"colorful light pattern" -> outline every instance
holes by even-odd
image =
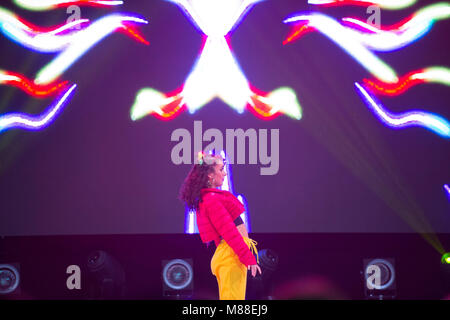
[[[186,107],[191,114],[197,111],[206,104],[215,98],[218,98],[241,114],[247,107],[263,119],[269,119],[283,113],[295,119],[301,119],[301,108],[294,91],[286,88],[280,88],[266,95],[261,95],[254,92],[239,66],[232,52],[227,39],[232,29],[236,28],[243,16],[257,0],[231,0],[227,1],[215,0],[208,1],[196,0],[171,0],[183,9],[186,14],[205,36],[204,45],[200,55],[180,91],[173,95],[164,94],[150,88],[146,88],[139,91],[130,112],[132,120],[137,120],[148,114],[164,119],[170,119],[176,116]]]
[[[65,81],[53,84],[45,85],[38,85],[26,78],[22,75],[2,70],[0,70],[0,84],[9,85],[17,87],[26,92],[27,94],[38,97],[47,97],[57,93],[64,88],[65,88],[69,81]]]
[[[445,85],[450,87],[450,69],[442,67],[431,67],[425,69],[411,72],[406,75],[401,77],[397,83],[384,83],[376,80],[366,79],[363,80],[366,87],[372,91],[378,94],[383,95],[395,96],[401,94],[405,92],[410,88],[416,85],[423,83],[437,83]]]
[[[315,5],[360,5],[364,6],[373,5],[379,6],[380,8],[394,10],[406,8],[411,6],[415,4],[418,0],[309,0],[308,3]]]
[[[349,29],[353,34],[354,39],[358,41],[371,50],[385,52],[393,51],[404,47],[416,41],[426,34],[432,28],[432,23],[427,23],[423,22],[419,24],[413,24],[404,30],[398,31],[390,31],[378,30],[374,33],[372,28],[369,33],[350,28]],[[365,25],[365,29],[369,29],[369,27]]]
[[[40,130],[46,127],[53,122],[70,99],[74,92],[76,85],[74,84],[62,94],[60,98],[57,98],[53,104],[43,113],[40,115],[35,116],[22,113],[10,113],[0,116],[0,132],[11,129],[15,128],[19,128],[29,130]]]
[[[398,27],[399,30],[405,30],[413,25],[417,25],[421,23],[425,23],[427,24],[431,23],[435,23],[436,21],[448,19],[450,16],[450,3],[446,2],[441,2],[443,3],[438,3],[429,5],[419,10],[415,13],[409,18],[407,19],[405,23],[401,23]]]
[[[450,15],[450,3],[437,3],[425,7],[417,11],[412,15],[402,21],[391,26],[383,26],[383,25],[378,28],[363,21],[359,19],[347,17],[343,18],[342,21],[348,24],[354,25],[359,27],[365,30],[373,32],[385,31],[398,32],[403,32],[411,28],[415,28],[423,24],[427,26],[433,24],[438,21],[448,19]]]
[[[226,190],[234,194],[232,173],[228,158],[223,150],[219,153],[225,161],[225,167],[227,174],[226,178],[219,190]],[[196,218],[196,211],[186,209],[185,216],[185,233],[191,234],[198,233]],[[238,193],[237,197],[240,202],[244,205],[245,211],[241,215],[242,220],[246,226],[248,232],[251,232],[250,218],[248,208],[247,202],[244,196]],[[210,151],[207,153],[212,154],[212,152]]]
[[[134,16],[117,13],[101,18],[92,24],[88,24],[89,20],[81,19],[55,27],[45,28],[35,26],[6,9],[0,8],[0,29],[7,37],[32,50],[43,52],[59,52],[61,53],[39,72],[35,80],[31,81],[24,76],[17,73],[0,70],[0,84],[15,86],[35,97],[47,97],[65,91],[44,113],[38,116],[21,113],[11,113],[0,115],[0,132],[13,128],[19,128],[31,130],[39,130],[51,124],[62,109],[72,97],[76,84],[67,89],[68,81],[56,82],[57,78],[90,49],[113,31],[120,31],[142,43],[149,44],[136,29],[136,25],[148,23],[144,19]],[[96,1],[92,0],[76,1],[41,1],[15,0],[16,4],[24,8],[32,10],[48,10],[63,6],[87,4],[108,6],[122,4],[122,1]],[[76,26],[79,30],[74,30]]]
[[[359,84],[355,83],[356,90],[371,111],[378,117],[380,121],[392,128],[402,128],[414,126],[419,126],[428,129],[445,138],[450,138],[450,123],[445,119],[439,116],[426,112],[418,110],[415,110],[399,114],[394,114],[387,111],[384,106],[371,95]]]
[[[56,29],[48,32],[42,32],[30,31],[26,29],[20,28],[15,25],[7,23],[2,23],[0,27],[2,32],[10,39],[26,47],[35,51],[50,53],[51,52],[58,52],[65,49],[73,40],[77,33],[82,31],[66,32],[75,26],[83,24],[90,20],[84,19],[80,20],[74,21]]]
[[[446,191],[447,195],[449,198],[450,200],[450,186],[447,184],[444,185],[444,190]]]
[[[428,32],[436,21],[447,19],[450,17],[450,4],[446,3],[437,3],[419,10],[404,22],[398,24],[394,27],[383,27],[379,29],[355,18],[344,18],[342,23],[337,22],[336,20],[323,14],[317,13],[300,13],[285,20],[284,23],[295,23],[294,29],[284,42],[284,44],[288,43],[313,30],[317,30],[339,45],[351,55],[357,61],[377,78],[383,82],[388,83],[397,83],[398,79],[394,70],[374,55],[372,51],[391,51],[399,49],[411,44],[419,39]]]
[[[178,93],[168,97],[162,93],[152,88],[145,88],[140,90],[136,97],[136,99],[130,111],[130,116],[133,121],[140,119],[148,114],[152,114],[156,117],[162,120],[170,120],[180,113],[184,109],[182,106],[182,97]]]
[[[345,17],[341,19],[343,25],[352,27],[356,30],[360,30],[369,33],[378,33],[382,30],[383,30],[380,25],[380,28],[379,28],[371,24],[365,22],[356,18],[346,17]],[[391,31],[393,30],[388,30]]]
[[[418,11],[408,19],[394,26],[377,28],[362,21],[354,18],[343,18],[342,24],[332,18],[320,13],[301,13],[286,19],[284,23],[295,23],[293,30],[284,42],[285,44],[297,39],[308,32],[316,30],[322,33],[340,46],[365,68],[375,76],[374,80],[364,79],[365,87],[383,95],[399,95],[415,85],[427,82],[440,83],[446,85],[450,85],[450,73],[448,68],[438,66],[411,72],[399,79],[393,69],[373,54],[373,51],[393,51],[404,47],[416,41],[428,32],[436,21],[450,18],[450,3],[438,3],[426,7]],[[384,107],[359,84],[355,83],[359,95],[379,119],[389,127],[400,128],[411,126],[419,126],[424,127],[446,138],[450,136],[448,121],[441,117],[433,114],[421,111],[413,111],[397,115],[387,112]],[[341,0],[334,4],[345,4]]]
[[[70,31],[76,26],[89,23],[89,20],[85,19],[76,20],[61,26],[46,28],[36,27],[25,21],[7,10],[0,8],[0,31],[4,33],[10,39],[30,49],[41,52],[58,52],[64,50],[74,41],[84,41],[77,38],[81,37],[94,38],[93,32],[98,32],[101,27],[100,20],[94,28],[91,26],[80,28],[81,30]],[[135,28],[135,23],[148,23],[144,20],[129,16],[123,16],[122,21],[115,21],[116,26],[111,32],[118,30],[144,44],[148,44],[148,41],[143,38]],[[113,27],[114,23],[112,18],[113,14],[104,18],[109,18],[109,24]],[[102,27],[106,28],[106,21]],[[80,32],[84,35],[79,36]]]
[[[317,13],[303,13],[284,20],[284,23],[296,23],[293,34],[298,33],[298,28],[304,28],[304,24],[319,31],[337,44],[348,53],[366,69],[376,77],[384,82],[393,83],[397,82],[398,78],[394,70],[375,55],[361,42],[354,38],[355,34],[355,30],[342,25],[334,19],[323,14]],[[303,24],[298,24],[300,22]]]
[[[210,36],[207,39],[200,56],[196,63],[195,67],[186,79],[182,94],[190,113],[193,113],[212,100],[213,98],[218,97],[240,113],[242,113],[252,93],[249,87],[247,80],[241,71],[234,57],[229,49],[228,45],[224,37],[216,38]]]
[[[39,84],[47,84],[55,80],[63,73],[74,63],[90,49],[104,38],[119,28],[127,28],[126,23],[148,24],[146,20],[136,17],[118,13],[109,15],[98,20],[85,29],[77,32],[69,46],[47,65],[38,72],[35,82]]]
[[[111,6],[122,5],[124,1],[104,0],[14,0],[15,4],[25,9],[29,10],[38,11],[42,11],[55,9],[59,7],[66,7],[72,5],[88,5],[107,6]]]
[[[301,111],[301,107],[299,104],[294,90],[287,87],[281,87],[267,94],[255,94],[251,96],[251,100],[249,103],[252,108],[250,109],[254,114],[262,119],[268,120],[276,117],[282,113],[294,119],[300,120],[302,116]]]
[[[56,34],[64,31],[64,30],[75,26],[86,21],[85,19],[80,19],[66,24],[62,26],[52,27],[39,27],[34,25],[22,18],[21,18],[12,12],[6,9],[0,7],[0,29],[4,23],[21,30],[28,32],[35,35],[40,33],[45,32],[51,33],[52,32]]]

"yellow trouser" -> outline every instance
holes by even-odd
[[[217,247],[211,261],[211,270],[217,279],[219,290],[219,296],[220,300],[245,300],[247,276],[247,267],[240,262],[239,258],[231,247],[222,239],[220,243]],[[257,242],[247,237],[242,237],[252,252],[258,254],[256,247]]]

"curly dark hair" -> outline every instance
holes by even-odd
[[[217,162],[218,159],[224,160],[220,155],[204,154],[202,164],[194,164],[191,169],[184,181],[180,189],[179,195],[178,199],[184,202],[189,209],[190,210],[198,210],[201,194],[201,189],[209,187],[208,182],[208,175],[214,171],[214,166]]]

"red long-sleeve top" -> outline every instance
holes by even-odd
[[[242,263],[247,266],[257,264],[256,259],[243,239],[233,222],[245,209],[241,202],[230,192],[213,188],[205,188],[201,190],[201,200],[199,203],[199,210],[197,210],[197,225],[201,239],[205,244],[213,240],[217,246],[220,242],[221,236],[234,251],[237,255]]]

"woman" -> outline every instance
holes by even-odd
[[[211,270],[217,279],[219,290],[219,296],[221,300],[245,300],[247,270],[251,270],[253,278],[257,272],[262,273],[252,252],[254,250],[257,256],[256,242],[248,237],[248,233],[240,215],[245,209],[238,199],[228,191],[218,189],[223,183],[226,174],[224,161],[221,156],[205,154],[199,151],[198,158],[198,163],[194,165],[185,180],[180,192],[180,199],[192,210],[196,210],[198,230],[202,241],[208,244],[213,240],[216,245],[216,249],[211,261]]]

